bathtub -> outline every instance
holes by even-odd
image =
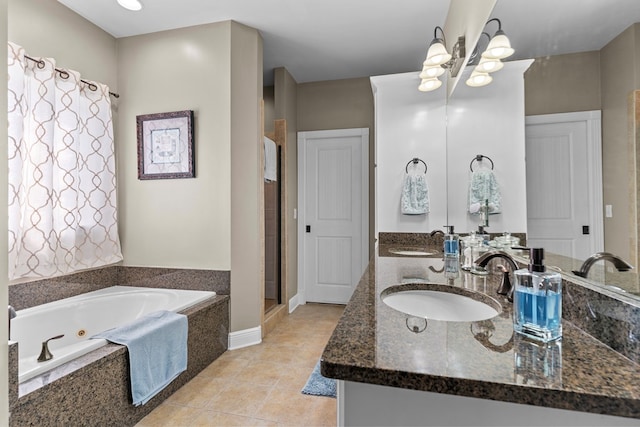
[[[99,332],[125,324],[139,317],[158,310],[166,310],[178,312],[216,295],[216,292],[120,286],[115,286],[17,311],[17,316],[11,320],[11,341],[17,341],[19,354],[18,369],[18,382],[22,383],[49,370],[107,344],[105,339],[88,339]],[[42,342],[50,338],[64,333],[64,338],[49,341],[49,348],[54,358],[45,362],[36,362],[42,347]]]

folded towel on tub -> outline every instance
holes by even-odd
[[[417,215],[429,213],[430,207],[429,192],[425,174],[406,174],[404,180],[401,198],[401,213],[407,215]]]
[[[131,387],[134,406],[143,405],[175,379],[182,372],[187,369],[187,346],[188,324],[187,316],[169,311],[158,311],[139,318],[132,322],[97,334],[90,338],[102,338],[111,342],[127,346],[129,355]]]

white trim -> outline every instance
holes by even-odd
[[[304,243],[306,219],[305,201],[306,177],[306,137],[325,138],[348,136],[360,136],[362,145],[361,149],[362,157],[361,177],[363,190],[361,195],[362,211],[363,209],[361,232],[361,271],[364,272],[369,262],[369,163],[369,128],[352,128],[350,129],[342,129],[298,132],[297,143],[298,162],[297,166],[298,172],[298,295],[298,304],[302,305],[307,303],[305,292],[305,248]]]
[[[304,303],[300,303],[299,300],[300,299],[299,297],[300,293],[298,293],[292,297],[289,301],[289,314],[293,313],[294,310],[300,305],[304,305]]]
[[[260,326],[253,328],[247,329],[229,333],[228,340],[228,350],[234,350],[254,345],[260,344],[262,340],[262,335],[261,328]]]
[[[602,171],[601,114],[600,110],[527,116],[525,118],[525,125],[556,123],[579,122],[586,122],[587,130],[587,158],[589,172],[588,177],[588,184],[589,194],[591,198],[589,204],[591,224],[590,242],[593,249],[593,253],[603,251],[604,247],[603,193]]]

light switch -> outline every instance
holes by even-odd
[[[612,205],[605,205],[605,217],[610,218],[612,218]]]

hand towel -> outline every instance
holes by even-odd
[[[129,355],[131,387],[134,406],[143,405],[170,383],[182,372],[187,369],[187,347],[188,321],[185,315],[167,311],[158,311],[139,318],[127,324],[96,334],[90,338],[102,338],[111,342],[127,346]]]
[[[489,214],[496,214],[501,212],[501,192],[496,178],[492,170],[479,170],[471,173],[469,184],[469,198],[468,202],[469,213],[477,215],[488,200]]]
[[[405,174],[401,198],[401,213],[407,215],[417,215],[429,213],[430,205],[428,185],[424,174]]]
[[[277,146],[275,142],[268,137],[264,137],[264,154],[265,158],[264,167],[264,180],[270,182],[277,181]]]

